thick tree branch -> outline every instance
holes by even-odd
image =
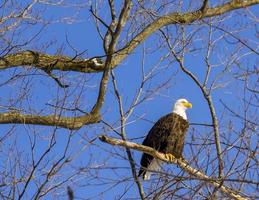
[[[230,11],[246,7],[254,5],[259,3],[259,0],[249,0],[245,1],[237,0],[233,0],[225,4],[212,8],[207,8],[207,9],[203,11],[199,10],[191,12],[183,13],[178,13],[174,12],[163,16],[154,21],[150,24],[141,32],[137,35],[120,51],[113,61],[112,66],[116,66],[124,59],[141,43],[148,37],[153,33],[163,27],[170,24],[190,24],[195,21],[198,20],[205,18],[210,17],[221,15]]]
[[[203,173],[199,170],[195,169],[190,166],[186,160],[177,159],[173,159],[172,163],[176,164],[189,174],[199,179],[204,180],[215,187],[219,187],[221,191],[230,197],[234,199],[241,200],[246,200],[246,198],[239,195],[238,192],[231,189],[223,185],[220,181],[216,180],[214,180]],[[154,149],[147,146],[146,146],[131,142],[113,138],[103,135],[99,137],[101,141],[112,145],[116,145],[133,149],[149,154],[156,158],[166,162],[170,162],[167,158],[166,160],[165,154],[159,152]]]
[[[100,83],[98,95],[96,102],[91,111],[91,113],[80,117],[63,117],[52,115],[48,116],[44,116],[26,115],[18,113],[4,113],[0,114],[0,124],[6,124],[10,123],[21,124],[32,124],[53,126],[57,126],[70,129],[78,129],[87,124],[96,123],[100,121],[100,116],[99,112],[104,102],[106,90],[109,78],[110,70],[112,66],[111,65],[117,42],[121,32],[129,15],[132,4],[130,0],[125,0],[124,5],[122,9],[119,17],[119,21],[116,27],[111,41],[109,45],[108,54],[104,64],[95,58],[86,60],[80,61],[74,58],[70,59],[69,57],[55,56],[50,56],[46,54],[39,54],[38,52],[30,51],[21,52],[17,54],[9,55],[5,57],[0,58],[0,69],[4,69],[8,67],[5,66],[16,66],[33,65],[38,67],[46,72],[50,72],[55,69],[60,69],[66,71],[69,69],[74,69],[71,71],[78,71],[80,67],[82,72],[89,72],[93,69],[88,66],[94,67],[98,67],[102,66],[104,71]]]
[[[218,16],[231,11],[242,8],[258,4],[259,0],[248,0],[244,1],[238,0],[233,0],[231,1],[213,8],[208,8],[191,12],[183,13],[178,13],[174,12],[160,17],[151,23],[138,34],[123,48],[119,51],[117,53],[112,60],[111,64],[111,68],[116,67],[120,63],[141,43],[148,37],[156,31],[165,26],[172,24],[190,24],[194,21],[210,17]],[[12,67],[23,66],[32,66],[40,68],[48,68],[51,64],[56,63],[52,68],[52,70],[73,71],[83,72],[85,73],[100,72],[106,70],[103,63],[99,64],[97,61],[92,59],[88,60],[79,60],[64,56],[54,56],[40,53],[32,51],[26,51],[24,52],[20,52],[10,55],[5,56],[0,59],[0,69],[4,69]],[[121,25],[123,26],[128,13],[124,12],[126,14],[121,17],[121,23],[118,27],[119,33],[121,28],[120,27]],[[128,6],[124,7],[126,11],[130,9]]]
[[[94,72],[100,72],[104,70],[104,62],[97,58],[87,59],[83,60],[83,59],[72,58],[67,56],[55,55],[50,55],[34,51],[24,51],[13,54],[7,55],[3,57],[0,57],[0,70],[1,70],[13,67],[26,66],[32,66],[36,67],[45,71],[59,70],[64,71],[73,71],[89,73]]]
[[[9,113],[1,113],[0,116],[0,124],[30,124],[39,125],[52,126],[56,126],[69,129],[74,130],[78,129],[85,125],[90,124],[97,123],[101,120],[99,115],[89,114],[77,117],[63,117],[56,115],[41,116],[37,115],[31,115],[12,112],[7,112]]]

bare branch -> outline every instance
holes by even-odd
[[[113,85],[115,93],[119,106],[121,122],[121,132],[120,134],[124,142],[125,141],[127,140],[126,135],[125,127],[126,123],[126,119],[125,114],[123,108],[123,104],[122,99],[119,93],[117,86],[117,84],[114,73],[112,72],[111,72],[113,83]],[[130,148],[127,148],[126,146],[126,151],[130,165],[132,173],[134,180],[138,187],[139,193],[142,200],[145,200],[145,194],[141,183],[137,175],[136,166],[136,164],[133,158]]]
[[[73,71],[89,73],[92,72],[100,72],[104,70],[104,62],[99,59],[100,58],[81,59],[73,58],[65,56],[56,55],[50,55],[34,51],[23,51],[14,54],[10,54],[2,57],[0,57],[0,70],[3,70],[9,68],[23,66],[31,66],[36,67],[40,69],[48,71],[50,70]]]
[[[204,0],[202,5],[200,9],[202,13],[203,12],[208,8],[208,0]]]
[[[1,73],[0,120],[1,168],[0,199],[12,199],[71,198],[84,198],[83,190],[95,187],[89,194],[88,199],[106,198],[128,199],[208,199],[212,198],[245,199],[257,199],[258,182],[256,178],[258,165],[256,132],[258,127],[258,84],[256,58],[258,54],[256,24],[258,20],[255,15],[256,9],[253,5],[259,4],[259,0],[231,0],[218,2],[205,0],[187,2],[166,0],[137,1],[125,0],[119,2],[112,0],[88,1],[81,0],[70,3],[64,0],[32,0],[28,1],[10,0],[2,0],[0,4],[0,67]],[[193,122],[186,139],[184,151],[186,158],[181,160],[173,159],[174,165],[169,165],[149,182],[144,182],[137,176],[138,164],[134,154],[135,149],[148,153],[167,162],[164,155],[152,149],[128,141],[141,141],[148,127],[154,125],[156,117],[164,112],[179,95],[189,96],[195,106],[191,116]],[[118,148],[96,141],[101,131],[121,139],[117,140],[106,136],[99,137],[109,143],[123,146]],[[141,134],[134,134],[127,131],[141,127]],[[121,64],[122,69],[112,71]],[[143,43],[142,51],[137,47]],[[51,80],[46,81],[42,74]],[[97,31],[91,31],[94,25]]]
[[[184,63],[183,58],[179,57],[174,50],[168,38],[165,33],[161,30],[160,31],[163,35],[164,36],[169,49],[170,49],[170,51],[177,61],[178,62],[181,69],[185,74],[189,76],[198,87],[202,93],[204,97],[207,102],[210,112],[211,118],[213,125],[214,135],[217,152],[219,173],[219,178],[222,178],[223,176],[223,162],[221,146],[220,142],[220,138],[218,121],[215,109],[214,104],[211,97],[210,93],[207,91],[206,87],[202,85],[198,78],[190,71],[184,66]]]
[[[198,178],[204,180],[215,187],[219,187],[222,192],[226,194],[230,197],[234,199],[241,200],[246,200],[246,198],[239,195],[236,191],[229,188],[223,185],[220,181],[211,179],[211,178],[206,175],[199,170],[195,169],[190,166],[186,160],[176,159],[175,159],[171,161],[173,162],[171,163],[176,164],[180,167],[186,172],[193,176]],[[154,157],[163,161],[166,162],[170,163],[170,161],[166,158],[165,154],[161,153],[150,147],[131,142],[113,138],[103,135],[102,134],[99,138],[101,141],[109,144],[114,145],[125,147],[137,150],[148,154],[153,156]]]
[[[116,16],[114,2],[113,0],[108,0],[109,4],[110,12],[112,20],[112,21],[116,20]]]
[[[63,117],[56,115],[41,116],[35,115],[29,115],[18,113],[11,112],[7,113],[1,113],[0,116],[0,124],[32,124],[37,125],[52,126],[56,126],[73,130],[78,129],[85,125],[89,124],[98,123],[100,120],[100,116],[98,115],[91,114],[87,114],[83,116],[77,117]]]
[[[146,28],[132,39],[119,53],[115,58],[113,61],[112,66],[116,66],[128,55],[141,43],[148,37],[153,33],[163,27],[170,24],[190,24],[195,21],[203,19],[208,17],[212,17],[224,14],[224,13],[232,11],[238,9],[254,5],[259,3],[259,0],[249,0],[245,1],[233,0],[229,2],[219,6],[212,8],[208,8],[203,14],[200,10],[191,12],[183,13],[171,13],[167,15],[160,17],[153,22],[149,24]]]
[[[67,193],[69,200],[74,200],[74,193],[71,187],[68,186],[67,189]]]
[[[98,97],[96,102],[92,109],[91,113],[97,114],[99,111],[104,102],[105,95],[108,81],[109,80],[110,70],[112,69],[112,65],[113,55],[116,50],[116,46],[121,32],[129,15],[129,14],[131,7],[131,1],[127,0],[125,0],[124,3],[124,4],[119,17],[118,23],[115,29],[114,33],[109,33],[112,34],[111,41],[109,44],[109,47],[107,51],[107,58],[105,62],[105,70],[103,73],[102,79],[100,83]]]
[[[141,43],[148,37],[156,31],[165,26],[171,24],[190,24],[195,21],[210,17],[221,15],[227,12],[246,7],[258,4],[259,0],[249,0],[245,1],[233,0],[231,1],[213,8],[208,8],[203,12],[199,11],[201,10],[191,12],[183,13],[171,13],[158,18],[147,26],[128,43],[125,47],[120,50],[114,58],[111,63],[111,68],[115,67],[119,64]],[[74,61],[69,58],[64,56],[60,56],[56,57],[51,55],[41,54],[36,52],[37,56],[36,57],[32,54],[27,51],[21,55],[21,53],[6,56],[0,59],[0,69],[5,69],[5,68],[21,66],[25,65],[34,66],[40,68],[47,67],[45,63],[51,63],[57,60],[59,61],[57,65],[52,69],[56,69],[64,71],[74,71],[85,72],[87,73],[104,71],[105,69],[104,64],[96,64],[92,62],[91,63],[92,59],[85,61],[80,60],[78,61]],[[121,31],[121,27],[124,23],[130,9],[130,1],[124,6],[125,10],[123,10],[124,14],[120,16],[119,22],[117,28],[117,32],[115,35],[119,36],[119,32]]]

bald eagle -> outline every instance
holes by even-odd
[[[182,158],[182,155],[184,144],[185,135],[188,129],[189,125],[187,120],[186,109],[192,107],[192,104],[185,99],[180,99],[176,101],[173,110],[173,112],[166,115],[160,118],[154,125],[150,130],[148,134],[144,140],[142,144],[153,148],[160,152],[164,153],[169,158],[171,157]],[[137,176],[142,176],[144,180],[150,179],[152,171],[159,171],[161,167],[162,161],[156,159],[150,155],[143,153],[141,160],[141,167],[139,171],[139,175]]]

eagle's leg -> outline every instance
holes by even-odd
[[[169,153],[166,153],[165,156],[165,158],[169,160],[169,162],[172,162],[176,159],[175,156]]]

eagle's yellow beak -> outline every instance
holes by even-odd
[[[187,108],[192,108],[192,104],[188,102],[184,102],[183,105]]]

